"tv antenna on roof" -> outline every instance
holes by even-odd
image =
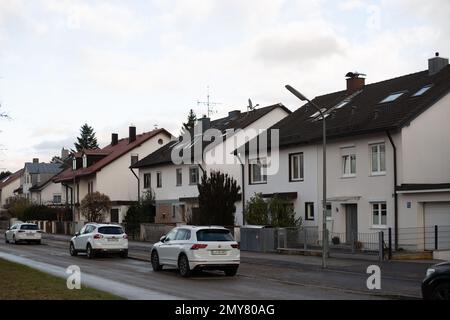
[[[202,105],[206,105],[207,107],[207,116],[210,117],[211,117],[212,114],[217,113],[217,110],[213,109],[213,107],[218,105],[222,103],[218,102],[212,102],[210,101],[210,97],[209,86],[207,86],[207,97],[206,101],[197,101],[197,106]]]
[[[154,124],[154,128],[155,130],[158,129],[158,124]]]

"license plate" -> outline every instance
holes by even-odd
[[[120,239],[111,238],[109,239],[108,240],[108,241],[112,242],[116,242]]]
[[[212,250],[211,253],[213,255],[226,255],[226,251],[224,250]]]
[[[34,236],[34,233],[27,233],[27,236]]]

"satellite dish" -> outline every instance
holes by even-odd
[[[260,105],[258,104],[257,103],[254,107],[253,104],[250,98],[248,100],[249,105],[248,106],[248,110],[251,111],[255,110],[256,107]]]

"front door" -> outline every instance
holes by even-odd
[[[110,214],[111,212],[110,222],[113,223],[118,223],[119,221],[119,209],[111,209]]]
[[[346,207],[346,241],[347,243],[351,243],[353,239],[353,241],[357,240],[357,234],[358,230],[357,225],[358,221],[357,216],[357,204],[347,204]]]

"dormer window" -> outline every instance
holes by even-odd
[[[83,162],[83,168],[86,168],[87,166],[87,156],[85,153],[82,158]]]
[[[72,166],[73,170],[74,170],[78,169],[77,168],[76,156],[75,158],[74,156],[72,163],[73,161],[73,168]]]
[[[381,101],[379,102],[381,103],[385,103],[392,102],[396,100],[406,92],[405,91],[401,92],[393,93],[391,94]]]

